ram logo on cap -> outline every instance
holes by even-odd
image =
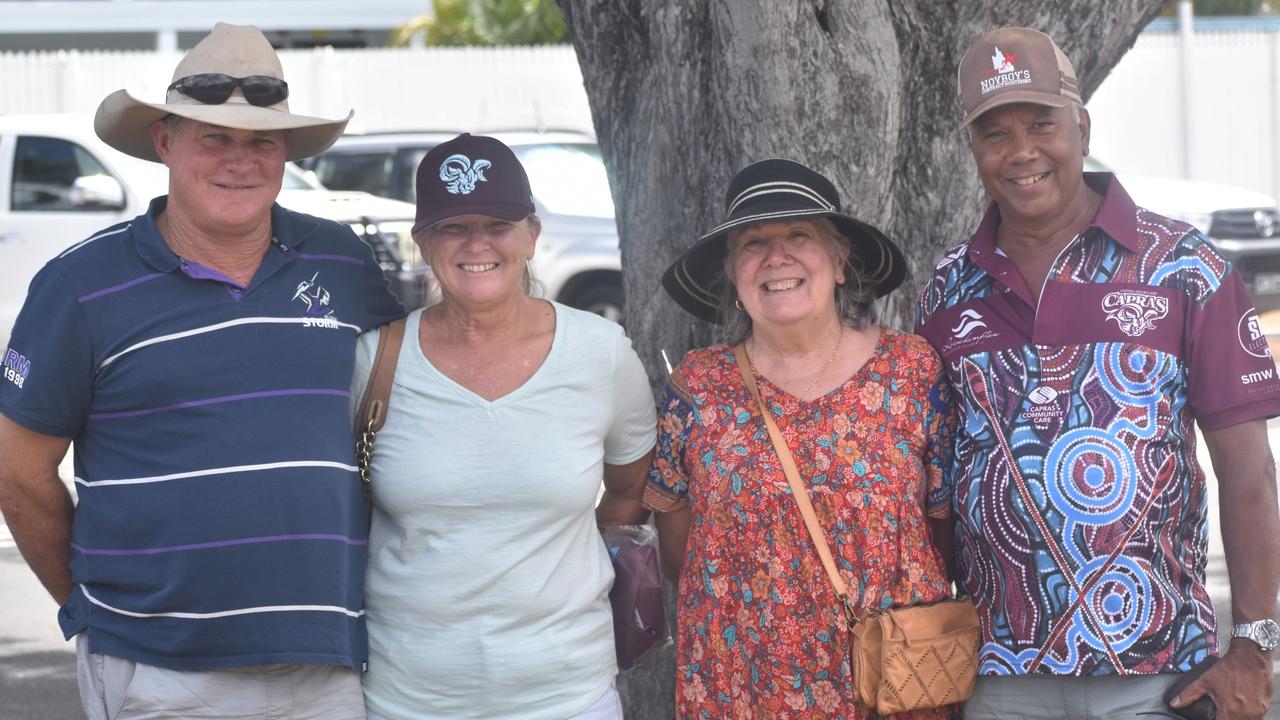
[[[483,173],[485,169],[491,167],[492,163],[485,159],[477,159],[474,163],[466,155],[454,154],[447,158],[441,165],[439,175],[440,179],[446,183],[446,188],[449,193],[467,195],[474,191],[478,182],[487,181]]]

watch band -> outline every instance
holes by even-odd
[[[1258,645],[1264,651],[1270,652],[1280,646],[1280,625],[1270,618],[1257,621],[1232,625],[1231,637],[1236,638],[1246,638]]]

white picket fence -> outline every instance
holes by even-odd
[[[484,49],[390,49],[281,51],[295,112],[337,117],[354,107],[353,130],[432,129],[474,130],[533,127],[591,130],[590,112],[576,58],[570,47]],[[1240,185],[1280,197],[1280,27],[1196,32],[1192,46],[1191,81],[1186,90],[1192,104],[1191,166],[1194,178]],[[1176,32],[1148,30],[1113,71],[1088,104],[1094,120],[1092,154],[1118,170],[1181,178],[1184,160],[1180,50]],[[91,111],[108,92],[124,86],[143,99],[160,99],[179,56],[153,52],[0,53],[0,114]]]
[[[290,104],[292,112],[338,117],[355,108],[351,130],[553,128],[591,130],[591,117],[576,58],[570,46],[528,48],[289,50],[279,52],[291,93]],[[0,53],[0,115],[58,112],[92,112],[107,93],[123,87],[142,100],[161,100],[180,55],[147,51],[62,51],[42,53]]]

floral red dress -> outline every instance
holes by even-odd
[[[679,718],[826,718],[850,720],[876,716],[854,700],[849,661],[849,640],[837,599],[812,544],[757,408],[738,372],[731,348],[720,345],[689,353],[671,377],[659,407],[658,455],[645,494],[646,505],[659,512],[689,507],[693,517],[679,589],[676,707]],[[955,425],[950,389],[938,357],[922,338],[885,329],[867,363],[839,388],[810,402],[796,399],[757,374],[760,391],[790,447],[836,561],[859,610],[938,601],[949,594],[941,559],[932,544],[926,514],[949,515],[952,484],[947,474]],[[949,708],[897,716],[915,718],[948,717]]]

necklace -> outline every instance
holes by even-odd
[[[834,361],[837,356],[844,334],[842,325],[838,334],[837,338],[830,355],[826,361],[813,377],[811,381],[802,389],[798,395],[802,399],[807,398],[810,392],[816,385]],[[753,346],[758,345],[754,337],[749,340]]]
[[[836,357],[843,338],[843,327],[841,327],[834,345],[830,356],[818,372],[800,394],[802,398],[807,398],[810,392],[832,364]]]

